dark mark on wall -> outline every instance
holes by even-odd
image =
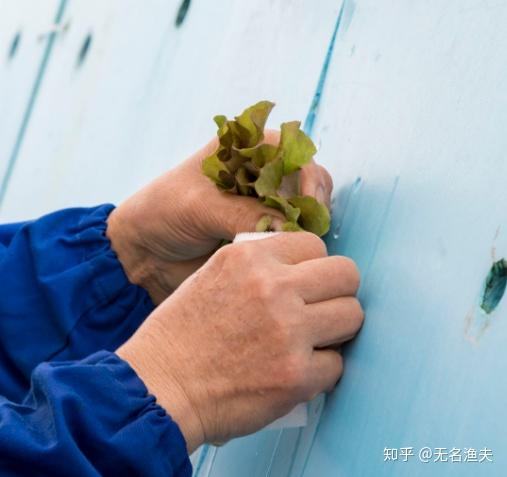
[[[479,298],[479,303],[471,307],[465,318],[465,338],[476,346],[492,323],[493,317],[493,313],[500,303],[505,293],[507,286],[507,258],[498,260],[494,260],[489,272],[485,280],[482,292]]]
[[[175,22],[176,27],[182,26],[181,25],[185,19],[188,12],[188,10],[190,6],[191,0],[183,0],[178,11],[177,16]]]
[[[500,302],[505,292],[507,285],[507,259],[500,259],[494,263],[489,272],[485,282],[483,294],[482,296],[481,307],[488,315],[493,312]]]
[[[8,54],[8,58],[9,60],[13,59],[16,54],[18,50],[21,39],[21,33],[22,32],[18,31],[13,38],[10,46]]]
[[[352,19],[355,9],[355,4],[354,0],[344,0],[340,8],[333,32],[331,38],[320,74],[314,96],[305,120],[303,129],[307,135],[312,136],[314,124],[316,119],[328,72],[331,61],[336,40],[339,32],[343,34],[348,28]]]
[[[92,41],[92,35],[90,32],[85,38],[85,39],[81,47],[80,52],[79,52],[76,66],[78,67],[82,65],[82,64],[86,58],[90,48]]]

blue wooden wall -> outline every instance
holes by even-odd
[[[233,441],[221,448],[203,447],[192,457],[198,477],[498,476],[507,475],[507,350],[507,298],[489,315],[480,308],[486,278],[493,262],[507,255],[507,2],[500,0],[266,0],[192,0],[179,27],[174,23],[183,0],[0,0],[0,221],[26,219],[60,207],[120,201],[155,176],[178,163],[215,134],[211,118],[215,113],[233,114],[261,98],[278,102],[270,125],[276,127],[282,120],[303,119],[319,147],[318,160],[329,168],[335,181],[333,229],[327,238],[330,253],[351,255],[362,270],[361,296],[368,318],[358,339],[345,350],[346,372],[334,394],[312,403],[309,424],[305,429],[266,431]],[[492,449],[494,462],[421,462],[416,453],[423,447]],[[407,461],[384,461],[384,448],[413,447],[416,455]]]

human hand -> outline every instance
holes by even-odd
[[[176,168],[168,172],[128,199],[112,212],[108,221],[107,234],[130,281],[146,289],[154,302],[158,304],[177,288],[181,282],[201,266],[217,248],[224,239],[232,240],[238,232],[254,231],[257,223],[264,215],[273,216],[272,227],[277,230],[286,219],[279,211],[264,206],[255,198],[238,196],[221,191],[202,173],[201,166],[202,160],[215,150],[218,144],[216,138]],[[324,168],[313,162],[303,168],[300,175],[301,190],[303,195],[310,195],[329,206],[332,187],[332,179]],[[279,144],[279,131],[265,130],[265,143]]]
[[[180,426],[190,452],[204,442],[220,442],[255,431],[288,412],[298,403],[310,400],[318,394],[332,389],[342,373],[342,357],[330,347],[351,339],[361,327],[364,312],[355,296],[359,283],[359,274],[353,261],[345,257],[327,256],[325,245],[319,237],[306,232],[287,232],[265,239],[228,245],[216,252],[203,267],[190,277],[161,305],[156,309],[131,338],[117,352],[120,357],[129,362],[157,400]]]

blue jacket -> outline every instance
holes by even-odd
[[[69,209],[51,214],[34,221],[0,226],[0,476],[35,476],[191,476],[191,468],[184,439],[177,425],[155,401],[133,369],[113,353],[138,327],[154,307],[145,291],[129,282],[105,235],[106,219],[114,206],[104,205],[95,208]]]

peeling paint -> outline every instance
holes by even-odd
[[[490,327],[493,313],[500,303],[505,293],[507,286],[507,259],[503,258],[493,263],[486,277],[482,291],[480,295],[479,304],[472,307],[465,316],[464,331],[465,338],[473,344],[477,345],[487,329]]]
[[[492,313],[496,308],[500,302],[505,292],[507,284],[507,259],[501,259],[493,263],[486,279],[480,307],[488,314]]]

